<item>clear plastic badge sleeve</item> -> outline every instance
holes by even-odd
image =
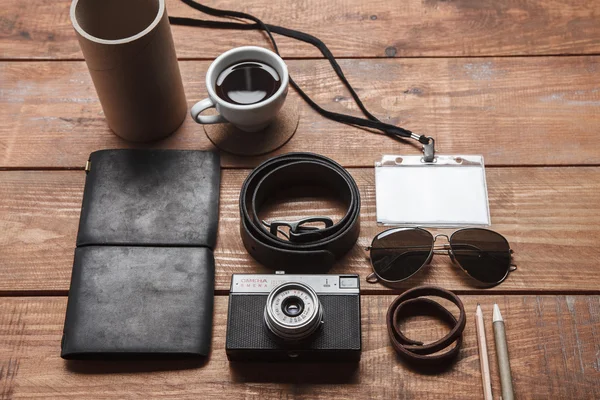
[[[485,170],[482,156],[474,155],[440,155],[435,157],[435,161],[431,163],[424,163],[421,156],[405,156],[385,155],[380,162],[375,163],[377,223],[387,225],[395,225],[433,227],[487,226],[491,223],[489,209]]]

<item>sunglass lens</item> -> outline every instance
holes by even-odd
[[[392,229],[383,232],[376,236],[372,244],[370,254],[372,266],[377,275],[381,278],[391,282],[404,280],[408,278],[416,272],[426,263],[430,256],[433,248],[433,236],[428,232],[422,229]]]
[[[450,243],[454,256],[460,265],[470,276],[479,281],[486,284],[495,284],[501,282],[506,276],[510,267],[511,258],[509,245],[506,239],[501,235],[495,232],[485,229],[465,229],[455,232],[450,239]]]

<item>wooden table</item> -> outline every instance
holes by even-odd
[[[359,273],[363,280],[363,359],[355,369],[324,365],[232,367],[225,358],[224,345],[228,287],[231,273],[266,272],[244,250],[238,232],[237,199],[241,183],[251,168],[266,157],[240,158],[222,154],[223,174],[216,265],[216,298],[212,355],[207,363],[67,363],[58,357],[85,174],[82,170],[89,153],[98,149],[132,147],[109,131],[68,17],[69,0],[3,0],[0,19],[0,399],[41,397],[60,398],[148,397],[250,399],[391,398],[480,399],[482,392],[473,314],[479,301],[489,322],[494,301],[500,305],[506,320],[515,390],[519,399],[600,399],[600,55],[600,1],[416,0],[252,1],[212,0],[207,5],[250,12],[270,23],[303,30],[322,38],[330,47],[367,107],[382,119],[434,137],[440,153],[485,155],[493,228],[508,237],[519,268],[505,283],[491,290],[475,290],[445,256],[437,256],[432,264],[402,287],[433,283],[459,293],[470,315],[460,356],[454,367],[439,375],[420,375],[399,360],[390,346],[384,324],[384,313],[397,291],[364,282],[370,267],[361,250],[381,228],[375,222],[373,162],[384,154],[417,154],[418,150],[390,139],[329,121],[302,104],[300,125],[294,138],[278,152],[311,151],[329,156],[349,168],[360,188],[363,199],[360,243],[331,272]],[[231,47],[250,44],[268,45],[261,33],[172,27],[189,105],[206,96],[203,78],[211,59]],[[357,108],[315,48],[278,38],[292,76],[326,109],[357,114]],[[148,148],[212,149],[201,127],[188,119],[175,135]],[[410,336],[434,339],[445,330],[428,319],[415,318],[407,323]],[[501,395],[490,322],[486,326],[495,397]],[[169,15],[203,17],[178,1],[168,0]],[[290,202],[272,212],[288,218],[301,213],[301,205]],[[311,200],[322,214],[339,212],[332,204]]]

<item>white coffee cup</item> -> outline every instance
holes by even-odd
[[[281,108],[287,95],[289,78],[287,67],[283,60],[275,53],[264,48],[253,46],[245,46],[232,49],[218,56],[211,64],[206,75],[206,85],[209,97],[195,104],[191,109],[191,117],[199,124],[231,123],[240,129],[247,132],[255,132],[264,129],[274,118]],[[234,104],[219,97],[215,91],[216,81],[221,72],[232,65],[246,60],[249,61],[253,60],[263,62],[276,70],[281,80],[281,85],[273,95],[264,100],[257,103],[246,105]],[[218,115],[199,115],[205,110],[212,107],[216,108]]]

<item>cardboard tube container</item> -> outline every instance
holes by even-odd
[[[187,105],[164,0],[72,0],[70,16],[108,124],[115,134],[129,141],[149,141],[166,137],[179,127],[187,115]]]

